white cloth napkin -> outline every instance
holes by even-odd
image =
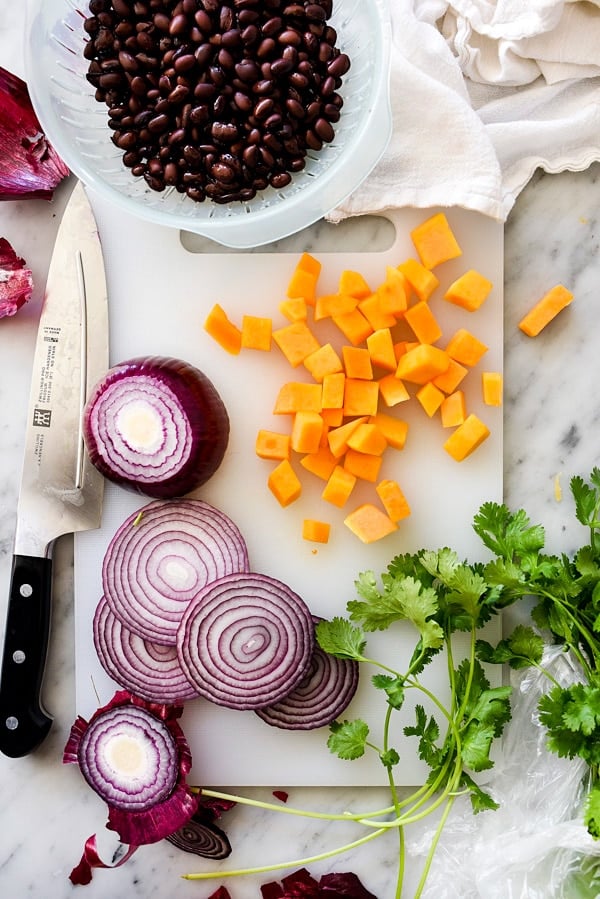
[[[391,101],[394,129],[386,153],[367,179],[331,216],[331,220],[403,206],[425,207],[460,205],[505,221],[519,193],[538,167],[550,172],[583,170],[600,158],[600,0],[389,0],[392,28]]]

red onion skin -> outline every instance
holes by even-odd
[[[92,464],[108,479],[123,487],[153,498],[166,499],[184,496],[206,483],[222,463],[229,439],[230,425],[227,410],[212,381],[201,371],[183,360],[159,356],[134,357],[112,367],[94,389],[85,407],[83,423],[85,444]],[[94,435],[93,421],[97,407],[108,387],[117,382],[140,375],[151,377],[171,390],[182,404],[193,435],[189,458],[173,475],[154,481],[139,481],[134,475],[128,477],[116,472]]]

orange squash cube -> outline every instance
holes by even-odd
[[[395,480],[389,479],[385,479],[378,483],[375,489],[390,520],[395,523],[406,518],[412,513],[408,502],[399,485]]]
[[[470,368],[476,365],[487,351],[488,347],[471,333],[471,332],[463,328],[456,331],[446,346],[446,351],[449,356],[456,361]]]
[[[204,323],[204,328],[209,335],[224,349],[232,355],[237,355],[240,353],[242,344],[242,332],[229,318],[223,309],[219,304],[215,304],[210,311]]]
[[[330,536],[331,524],[319,520],[309,519],[304,519],[303,524],[302,535],[305,540],[324,544],[328,543]]]
[[[411,231],[411,238],[421,261],[426,268],[431,269],[446,261],[462,256],[462,251],[444,213],[440,212],[432,216]]]
[[[386,438],[376,424],[369,421],[359,425],[357,429],[352,432],[347,441],[348,447],[363,453],[381,456],[388,447]]]
[[[400,403],[410,399],[410,395],[405,385],[395,374],[391,373],[382,377],[378,381],[379,391],[387,407],[392,407]]]
[[[345,417],[358,416],[367,416],[376,414],[378,406],[379,390],[379,384],[375,381],[362,380],[346,377],[344,389],[344,404],[343,408]]]
[[[415,293],[420,300],[428,300],[439,285],[439,280],[436,275],[427,268],[420,262],[410,257],[398,266],[399,271],[403,273]]]
[[[384,369],[391,371],[395,371],[397,366],[397,361],[395,353],[393,339],[389,328],[375,330],[367,339],[367,348],[373,365],[377,365]]]
[[[490,432],[487,426],[472,412],[465,420],[451,435],[443,445],[445,450],[457,461],[462,461],[472,454],[489,436]]]
[[[445,394],[431,382],[427,382],[414,394],[428,416],[431,417],[436,413],[442,404],[445,398]]]
[[[327,480],[338,463],[338,461],[331,451],[328,445],[320,446],[317,451],[306,455],[299,460],[304,469],[322,480]]]
[[[303,365],[317,382],[322,383],[326,375],[343,372],[343,367],[342,362],[337,353],[331,344],[328,343],[321,346],[316,350],[304,358]]]
[[[322,499],[340,508],[344,506],[349,498],[357,481],[357,477],[340,465],[337,465],[333,470],[321,495]]]
[[[247,315],[243,315],[242,324],[241,344],[242,348],[259,350],[268,352],[271,348],[272,322],[270,318]]]
[[[396,373],[396,377],[418,384],[424,384],[446,371],[450,363],[450,357],[447,352],[439,348],[426,344],[420,344],[400,357]]]
[[[283,460],[273,469],[268,478],[268,486],[271,491],[281,506],[285,508],[300,497],[302,489],[301,483],[293,469],[289,460]]]
[[[384,412],[378,412],[376,415],[369,418],[369,422],[375,424],[384,436],[388,445],[396,449],[403,449],[405,445],[409,428],[408,423]]]
[[[462,424],[466,418],[466,405],[464,391],[458,390],[453,393],[445,397],[440,407],[441,422],[443,427],[456,427]]]
[[[255,445],[255,449],[256,455],[263,459],[274,460],[290,459],[290,435],[284,434],[265,429],[258,430]]]
[[[291,434],[291,447],[295,452],[307,454],[317,452],[321,444],[321,438],[323,430],[323,422],[319,413],[307,411],[300,411],[295,414]]]
[[[482,385],[483,399],[485,404],[491,406],[501,406],[503,399],[503,378],[501,372],[493,372],[487,371],[482,373]]]
[[[286,382],[279,390],[273,410],[273,414],[294,414],[300,411],[320,412],[322,408],[322,386],[317,383],[295,382]]]
[[[380,470],[383,461],[381,456],[364,453],[349,447],[344,455],[343,466],[345,469],[356,477],[371,483],[376,483]]]
[[[297,367],[312,353],[319,349],[320,344],[306,323],[301,320],[272,331],[272,338],[292,366]]]
[[[381,509],[371,503],[365,503],[358,507],[344,519],[344,523],[364,544],[369,544],[381,539],[396,531],[399,527]]]
[[[363,347],[345,345],[342,348],[342,356],[345,373],[347,377],[356,379],[369,380],[373,379],[373,373],[371,356],[367,348]]]
[[[485,301],[493,288],[493,283],[476,270],[468,270],[449,286],[444,295],[446,300],[470,312],[477,311]]]

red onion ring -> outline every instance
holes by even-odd
[[[108,675],[119,685],[147,701],[177,705],[198,695],[182,671],[175,646],[148,642],[127,628],[115,614],[103,596],[97,606],[93,620],[93,638],[99,661]]]
[[[102,585],[104,595],[114,614],[131,630],[147,641],[164,644],[175,644],[179,623],[189,603],[205,585],[228,574],[247,571],[249,566],[247,545],[237,526],[226,514],[201,500],[183,499],[170,501],[154,501],[127,518],[113,536],[103,560]]]
[[[207,481],[222,463],[229,439],[229,418],[223,402],[215,387],[204,373],[184,361],[167,357],[151,356],[131,359],[111,368],[94,389],[84,411],[84,438],[91,461],[105,477],[125,487],[155,498],[171,498],[187,494]]]
[[[289,693],[304,676],[309,665],[315,642],[312,616],[304,601],[287,585],[267,575],[252,573],[239,573],[224,577],[206,586],[190,604],[181,621],[177,637],[177,646],[183,670],[198,693],[216,704],[235,709],[254,709],[273,704]]]
[[[219,860],[227,858],[232,852],[231,844],[226,833],[214,823],[213,816],[208,815],[200,808],[197,813],[184,825],[165,839],[179,849],[208,859]]]
[[[333,721],[345,710],[356,693],[359,679],[359,664],[354,660],[337,658],[325,652],[316,644],[312,656],[309,668],[305,676],[289,694],[278,702],[266,707],[256,710],[256,714],[269,725],[290,730],[310,730],[328,725]],[[313,615],[315,625],[321,619]]]

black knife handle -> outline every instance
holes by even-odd
[[[50,628],[52,579],[52,559],[14,555],[13,560],[0,685],[0,753],[13,758],[25,756],[38,747],[50,731],[52,720],[41,706],[41,689],[47,653]]]

